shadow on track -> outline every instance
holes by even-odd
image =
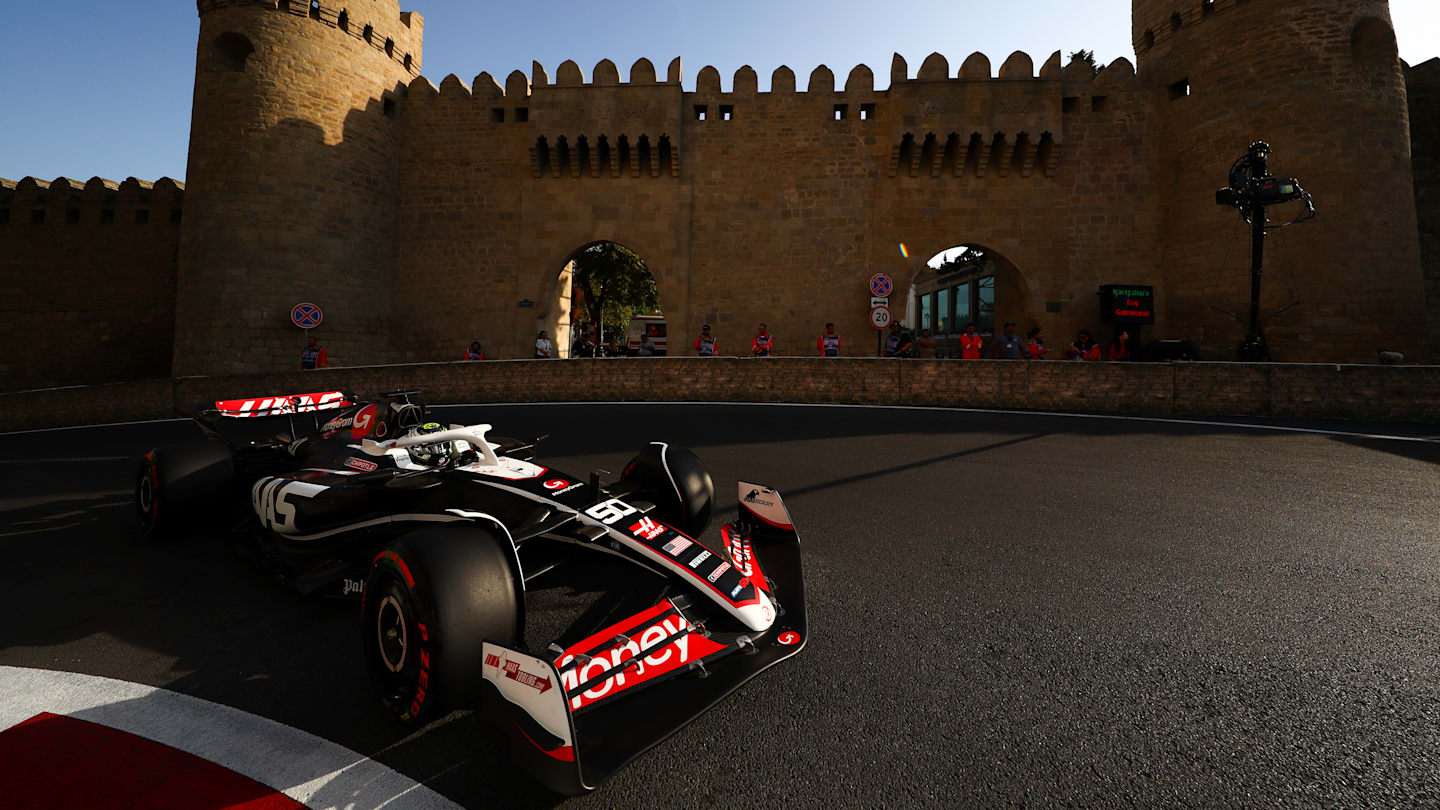
[[[1052,434],[1042,433],[997,442],[876,470],[844,477],[806,486],[786,490],[782,494],[790,498],[794,498],[837,487],[841,487],[894,474],[914,471],[951,461],[1024,443],[1047,437]]]
[[[1354,771],[1349,787],[1328,793],[1333,754],[1354,743],[1408,769],[1418,790],[1436,781],[1418,756],[1433,748],[1433,729],[1411,720],[1433,705],[1440,512],[1439,445],[1209,425],[966,412],[762,407],[584,405],[445,408],[445,421],[491,422],[501,436],[549,433],[540,461],[573,474],[620,469],[641,443],[655,438],[698,449],[716,479],[716,518],[733,512],[737,477],[783,491],[802,535],[813,634],[802,657],[748,686],[575,806],[661,807],[684,795],[693,804],[966,806],[1011,803],[1243,804],[1247,795],[1285,796],[1301,805],[1355,804],[1384,793],[1385,771]],[[510,767],[502,739],[469,713],[457,713],[411,733],[381,716],[362,670],[355,604],[298,597],[231,552],[218,530],[165,544],[143,542],[126,504],[136,455],[156,444],[192,438],[194,425],[176,422],[24,435],[0,449],[5,459],[83,457],[74,463],[0,464],[0,542],[25,621],[0,623],[0,663],[86,672],[165,687],[273,718],[367,754],[465,805],[547,807],[559,801]],[[531,602],[531,633],[586,604],[587,594],[557,590]],[[1208,771],[1203,757],[1219,751],[1225,760]]]

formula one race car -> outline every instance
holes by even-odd
[[[807,631],[798,536],[779,494],[758,484],[739,483],[739,520],[723,527],[719,545],[697,540],[710,522],[714,489],[706,467],[692,453],[654,441],[628,463],[618,481],[603,485],[597,473],[585,480],[535,463],[536,442],[489,437],[490,425],[441,425],[410,391],[391,392],[372,404],[335,392],[221,401],[195,418],[206,435],[198,441],[153,449],[139,462],[135,500],[147,536],[179,535],[202,520],[225,519],[245,548],[300,591],[360,598],[365,660],[386,712],[404,723],[423,723],[459,706],[477,705],[510,734],[514,755],[539,780],[567,795],[589,790],[745,682],[804,648]],[[603,594],[544,649],[525,650],[526,589],[544,581],[579,586]]]

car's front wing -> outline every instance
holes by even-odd
[[[685,725],[750,679],[801,650],[808,638],[799,540],[777,492],[741,483],[741,520],[723,528],[724,555],[777,605],[777,619],[761,633],[738,626],[703,599],[673,594],[564,648],[552,647],[552,658],[542,658],[486,641],[482,674],[488,686],[485,708],[494,721],[511,735],[513,755],[537,780],[569,796],[594,789],[620,768]]]

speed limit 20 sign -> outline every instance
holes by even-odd
[[[884,329],[888,327],[892,318],[891,312],[888,306],[882,305],[873,307],[870,313],[870,319],[873,326],[878,329]]]

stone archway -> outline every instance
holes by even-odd
[[[635,256],[654,284],[656,295],[661,306],[666,299],[661,287],[661,281],[643,254],[624,242],[613,239],[593,239],[568,252],[559,264],[559,271],[544,274],[544,290],[540,294],[534,322],[536,331],[545,331],[555,344],[558,358],[570,358],[580,322],[590,320],[589,314],[582,311],[583,292],[574,279],[576,260],[587,252],[601,246],[612,245]],[[607,342],[614,336],[623,349],[627,341],[627,324],[613,323],[602,327],[603,339]],[[658,304],[653,311],[638,313],[644,315],[665,314]]]
[[[928,327],[943,347],[947,344],[946,336],[958,336],[968,323],[974,322],[979,333],[988,335],[999,332],[1004,322],[1013,321],[1022,334],[1033,326],[1040,324],[1044,306],[1021,268],[1003,252],[974,241],[964,241],[936,250],[902,250],[908,263],[909,278],[897,283],[897,292],[906,293],[903,320],[917,331]]]

